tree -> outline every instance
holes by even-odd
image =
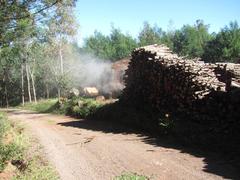
[[[121,32],[121,30],[116,28],[112,26],[111,34],[108,36],[106,36],[101,33],[97,31],[95,31],[94,35],[90,36],[89,38],[85,39],[85,41],[83,49],[87,52],[94,55],[99,58],[102,59],[115,61],[125,57],[129,56],[132,50],[137,47],[137,43],[135,39],[130,36],[129,34],[125,34]]]
[[[174,37],[174,32],[170,31],[168,32],[163,32],[163,34],[161,40],[161,44],[164,44],[171,49],[173,49],[174,43],[173,45]]]
[[[61,3],[56,4],[56,9],[55,13],[52,18],[49,19],[48,26],[48,38],[49,42],[53,48],[51,48],[51,49],[56,52],[51,52],[50,56],[53,54],[57,54],[57,56],[59,60],[60,61],[55,63],[59,69],[55,72],[57,83],[58,81],[58,98],[62,97],[61,96],[61,91],[65,89],[66,83],[65,79],[67,75],[64,71],[64,65],[65,61],[64,56],[64,49],[65,51],[64,45],[71,41],[76,32],[76,25],[73,13],[73,8],[75,4],[75,1],[71,0],[62,0]]]
[[[122,33],[120,29],[115,29],[117,28],[112,27],[112,30],[110,36],[111,41],[111,45],[113,48],[113,53],[111,59],[116,60],[118,60],[125,57],[129,56],[131,53],[131,51],[137,47],[137,43],[136,42],[130,35],[126,34],[126,35]]]
[[[181,55],[187,56],[192,58],[193,57],[201,57],[204,51],[204,48],[206,44],[210,39],[211,38],[208,32],[208,25],[204,25],[203,21],[201,20],[197,20],[195,25],[193,26],[188,25],[184,25],[181,29],[176,31],[173,40],[173,51]]]
[[[93,35],[86,39],[85,38],[84,50],[89,53],[94,55],[102,59],[111,59],[113,55],[114,47],[113,49],[110,37],[106,36],[104,36],[101,32],[95,31]]]
[[[0,47],[5,46],[7,46],[15,40],[15,38],[19,37],[19,33],[18,32],[22,30],[21,23],[19,24],[20,21],[27,21],[32,20],[32,22],[31,26],[35,26],[37,22],[40,23],[44,20],[44,17],[46,17],[45,11],[49,10],[50,9],[57,4],[61,0],[27,0],[23,1],[9,0],[4,0],[0,1]]]
[[[203,60],[207,62],[230,62],[239,63],[240,59],[240,29],[237,22],[230,22],[229,27],[227,26],[221,30],[218,34],[214,34],[214,36],[212,40],[208,42],[204,50],[204,54],[202,56]]]
[[[0,2],[0,78],[0,95],[4,98],[0,99],[1,105],[5,105],[19,103],[22,98],[23,105],[27,96],[30,101],[32,99],[37,100],[38,92],[40,97],[42,94],[42,90],[44,86],[44,72],[45,68],[41,63],[45,64],[48,54],[43,55],[41,51],[44,51],[50,43],[48,40],[49,38],[47,31],[48,25],[54,23],[49,23],[51,20],[56,22],[56,27],[61,25],[62,31],[60,34],[68,40],[69,26],[70,22],[74,20],[73,18],[68,18],[68,14],[72,15],[72,8],[74,5],[75,0],[28,0],[24,1],[4,0]],[[46,74],[53,74],[51,71]],[[57,58],[52,56],[52,60]],[[56,39],[60,39],[58,35]],[[55,65],[56,67],[56,60]]]
[[[9,103],[9,99],[11,99],[11,97],[12,93],[9,93],[10,90],[12,85],[16,83],[15,79],[16,78],[12,76],[11,72],[13,67],[16,68],[18,67],[17,60],[15,56],[15,49],[9,47],[5,47],[0,49],[0,78],[1,76],[0,83],[0,93],[2,98],[1,99],[1,103],[2,105],[6,105],[8,108]]]
[[[30,15],[30,8],[34,6],[35,2],[31,1],[25,1],[27,2],[19,1],[1,1],[0,4],[0,53],[2,57],[1,60],[6,62],[1,62],[4,71],[3,76],[5,88],[6,103],[8,107],[8,85],[6,84],[10,84],[11,80],[11,74],[12,68],[14,68],[17,63],[17,59],[18,61],[20,59],[15,56],[20,53],[19,48],[19,47],[16,42],[16,39],[18,39],[17,42],[22,36],[23,38],[28,31],[29,33],[29,28],[28,28],[33,21],[33,19]],[[7,51],[10,54],[6,54]]]
[[[152,27],[151,26],[148,22],[144,22],[143,27],[143,28],[140,32],[138,37],[139,41],[139,46],[144,46],[154,44],[160,44],[161,42],[161,38],[163,34],[163,33],[162,29],[156,26]]]

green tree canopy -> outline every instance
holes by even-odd
[[[232,62],[239,63],[240,59],[240,29],[237,22],[231,22],[230,24],[221,30],[218,34],[214,34],[212,40],[208,42],[204,49],[204,53],[202,56],[203,60],[207,62]]]
[[[121,30],[113,27],[112,28],[110,35],[108,36],[103,35],[101,32],[95,31],[94,35],[90,36],[89,38],[85,39],[85,43],[83,49],[87,52],[92,54],[102,59],[106,59],[114,61],[125,57],[130,55],[132,50],[137,47],[137,43],[135,39],[133,39],[130,35],[122,33]]]
[[[178,54],[190,57],[198,57],[202,56],[203,52],[204,52],[204,48],[206,44],[210,39],[211,37],[208,32],[208,25],[204,25],[203,21],[199,20],[197,20],[195,25],[194,26],[188,25],[184,25],[181,29],[176,31],[173,40],[173,48],[174,52],[178,53]]]
[[[163,34],[163,32],[161,28],[160,28],[156,25],[152,27],[148,22],[144,22],[143,27],[143,28],[140,32],[138,37],[139,41],[139,46],[142,46],[154,44],[160,44],[161,42],[161,38]]]

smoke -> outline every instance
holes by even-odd
[[[69,75],[72,82],[72,86],[76,88],[92,87],[96,87],[101,93],[108,94],[115,91],[120,91],[123,89],[123,85],[117,80],[116,82],[116,73],[112,68],[112,63],[109,61],[103,60],[87,54],[81,53],[79,54],[72,54],[70,60],[68,60],[67,68],[68,73],[67,74]]]

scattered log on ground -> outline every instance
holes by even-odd
[[[99,90],[95,87],[85,87],[84,89],[83,87],[84,94],[85,96],[90,97],[95,97],[99,95]]]

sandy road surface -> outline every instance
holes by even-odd
[[[26,125],[27,129],[37,138],[44,148],[46,155],[50,162],[56,169],[63,180],[88,180],[92,179],[101,180],[107,180],[119,175],[123,172],[134,172],[152,177],[152,179],[219,179],[238,176],[231,166],[225,163],[211,162],[206,162],[205,157],[197,157],[187,153],[183,153],[179,150],[150,143],[151,139],[146,141],[147,137],[132,133],[125,133],[122,131],[114,131],[110,125],[98,122],[79,120],[64,116],[45,114],[40,114],[28,111],[18,110],[8,110],[8,115],[11,120],[18,121]]]

